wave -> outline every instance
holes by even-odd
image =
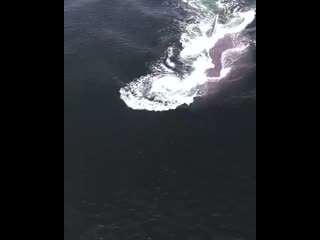
[[[65,1],[64,6],[64,12],[72,11],[79,8],[84,7],[84,6],[92,4],[97,2],[101,0],[67,0],[69,1]]]

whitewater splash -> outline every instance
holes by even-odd
[[[181,4],[189,11],[193,13],[193,22],[186,25],[180,39],[182,49],[178,56],[179,61],[183,64],[190,67],[191,71],[186,71],[182,74],[175,69],[176,65],[171,59],[173,55],[173,47],[168,48],[165,61],[160,60],[151,67],[151,73],[132,82],[120,89],[120,96],[127,106],[136,110],[163,111],[174,109],[184,104],[190,105],[193,101],[195,97],[204,96],[206,92],[204,85],[209,82],[217,82],[225,79],[232,70],[235,63],[248,48],[250,40],[241,32],[255,19],[255,6],[243,8],[240,2],[230,1],[226,3],[201,0],[181,0]],[[219,54],[214,53],[218,49],[222,50],[218,45],[226,38],[233,43],[229,47],[225,49]],[[220,59],[212,59],[218,55]],[[211,7],[214,2],[214,8]]]

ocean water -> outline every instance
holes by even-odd
[[[64,5],[64,157],[64,223],[65,239],[124,239],[195,240],[256,239],[256,97],[255,54],[256,50],[255,1],[170,0],[65,0]],[[219,78],[207,78],[206,69],[213,67],[209,52],[218,40],[227,34],[231,35],[234,40],[234,48],[224,53],[221,60],[223,67]]]

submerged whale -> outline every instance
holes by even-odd
[[[214,65],[214,67],[209,69],[207,69],[206,73],[208,77],[212,78],[213,77],[220,77],[222,68],[222,55],[226,50],[231,49],[235,47],[232,36],[230,34],[226,34],[223,38],[219,39],[214,46],[209,51],[209,55],[212,60],[212,62]]]
[[[231,49],[235,47],[232,36],[229,34],[227,34],[220,39],[216,42],[216,43],[209,51],[209,55],[212,60],[213,65],[215,66],[213,68],[207,69],[206,73],[208,77],[212,78],[213,77],[220,77],[222,68],[222,56],[223,52],[229,49]],[[214,19],[212,28],[206,34],[210,37],[215,33],[216,27],[218,20],[218,14]]]

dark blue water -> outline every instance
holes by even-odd
[[[227,239],[255,239],[256,189],[255,171],[256,127],[256,108],[255,99],[249,96],[238,98],[229,97],[254,92],[255,86],[254,70],[242,81],[232,85],[223,86],[215,96],[197,100],[191,107],[165,112],[134,111],[126,106],[119,96],[119,89],[125,83],[146,74],[151,63],[159,58],[171,43],[178,40],[180,35],[175,19],[186,17],[187,13],[181,9],[175,7],[174,1],[152,0],[67,0],[65,4],[64,84],[65,89],[64,116],[64,227],[66,240],[81,239],[124,239],[184,240]]]

